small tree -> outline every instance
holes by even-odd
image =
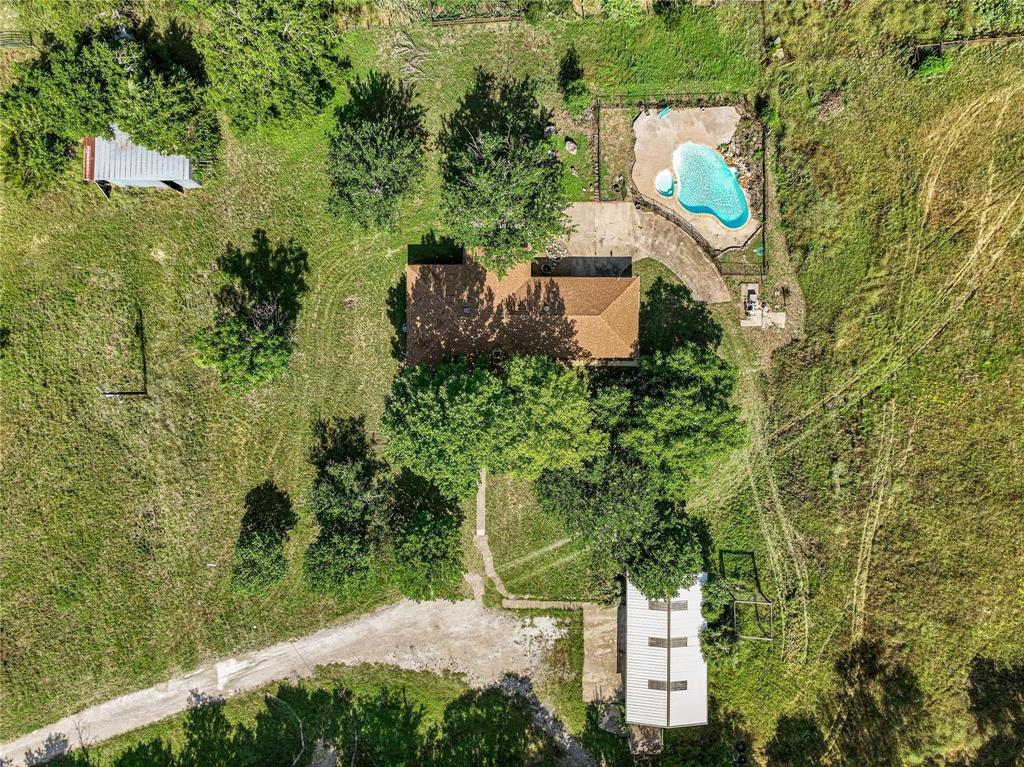
[[[330,464],[322,470],[315,481],[310,503],[315,517],[320,526],[320,534],[305,552],[304,571],[312,588],[320,592],[344,595],[361,584],[376,562],[389,523],[393,494],[390,479],[381,471],[382,467],[370,459],[353,459]]]
[[[308,269],[307,253],[292,242],[271,245],[265,232],[258,230],[254,233],[252,250],[245,252],[231,245],[218,262],[226,281],[217,294],[218,308],[212,325],[201,331],[196,337],[197,363],[217,370],[224,385],[235,391],[249,391],[281,374],[286,369],[294,347],[294,333],[301,297],[307,290],[305,275]]]
[[[700,643],[703,656],[709,662],[718,662],[731,655],[735,650],[737,639],[731,619],[731,609],[734,597],[726,579],[716,572],[711,570],[702,590],[702,615],[706,624],[700,635]]]
[[[432,599],[445,589],[460,581],[463,570],[461,527],[463,515],[457,503],[442,496],[433,485],[409,472],[403,472],[399,480],[394,517],[392,522],[395,574],[402,593],[414,599]]]
[[[235,547],[231,581],[232,589],[238,592],[256,594],[264,593],[286,574],[287,563],[284,553],[284,542],[297,521],[289,496],[269,480],[249,491],[245,500],[246,511],[242,521],[238,540]]]
[[[477,258],[484,267],[503,273],[516,263],[528,261],[544,250],[552,240],[568,231],[560,164],[544,144],[544,130],[551,116],[540,107],[530,79],[500,81],[482,70],[477,70],[473,88],[466,95],[454,113],[447,118],[439,140],[442,151],[442,216],[453,238],[467,247],[483,249]]]
[[[501,409],[501,383],[488,369],[464,357],[435,367],[421,366],[405,369],[396,376],[381,424],[381,431],[387,438],[385,453],[391,461],[432,482],[445,495],[456,498],[468,495],[476,485],[481,467],[489,464],[494,457],[492,430],[507,414]]]
[[[423,109],[415,104],[413,87],[384,74],[372,72],[365,79],[359,78],[349,83],[350,99],[335,111],[335,128],[330,138],[328,168],[331,178],[333,208],[363,225],[386,225],[392,221],[397,201],[414,187],[424,168],[423,155],[428,135],[423,125]]]
[[[331,0],[210,0],[202,5],[207,15],[206,33],[201,40],[211,84],[211,94],[237,127],[246,130],[263,123],[294,119],[323,108],[334,95],[331,81],[343,65],[339,56],[340,34],[333,14],[335,3]]]

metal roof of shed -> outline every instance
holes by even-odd
[[[114,126],[112,130],[115,138],[89,137],[84,138],[83,175],[85,180],[106,181],[117,184],[133,184],[148,185],[152,182],[171,181],[177,182],[192,181],[192,164],[190,159],[182,155],[163,154],[134,144],[127,135]]]
[[[708,719],[707,682],[707,666],[700,648],[700,632],[705,624],[701,614],[702,586],[708,577],[701,573],[692,587],[681,589],[672,600],[649,600],[627,578],[626,621],[626,723],[666,728],[706,724]]]

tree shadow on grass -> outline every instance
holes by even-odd
[[[510,695],[497,686],[466,691],[446,707],[439,730],[435,730],[431,751],[431,764],[437,767],[501,767],[530,764],[534,758],[553,757],[553,747],[546,735],[534,727],[534,715],[528,697],[518,694]],[[516,685],[526,680],[511,678]]]
[[[508,694],[497,688],[468,691],[447,704],[439,725],[425,726],[426,709],[408,699],[404,688],[381,686],[373,692],[358,695],[338,683],[333,689],[307,687],[284,683],[265,696],[251,724],[229,720],[223,699],[198,698],[186,712],[178,749],[161,736],[135,744],[102,764],[112,767],[259,767],[307,764],[318,740],[337,751],[339,764],[355,767],[493,767],[534,763],[535,757],[553,755],[551,740],[534,727],[532,709],[526,697]],[[58,756],[47,764],[63,767],[96,767],[86,752],[78,750]],[[67,749],[67,738],[53,745],[55,749]]]
[[[519,79],[500,79],[481,68],[476,68],[472,87],[465,95],[454,112],[446,118],[437,140],[443,154],[442,173],[445,183],[460,184],[459,166],[448,161],[448,156],[459,156],[470,152],[481,135],[504,136],[527,142],[543,140],[545,126],[550,122],[551,112],[540,105],[536,95],[536,85],[530,77]]]
[[[774,736],[764,749],[768,767],[817,767],[822,764],[826,751],[826,745],[823,733],[814,718],[806,714],[782,715],[777,722]]]
[[[606,731],[600,728],[599,723],[601,712],[606,703],[591,703],[587,705],[584,729],[579,736],[579,742],[594,758],[599,765],[626,765],[631,763],[628,744],[627,740],[623,737]]]
[[[972,767],[997,767],[1014,764],[1024,751],[1024,664],[1010,665],[992,659],[976,657],[972,662],[968,680],[969,688],[970,708],[980,731],[987,737],[971,760]]]
[[[825,740],[819,721],[833,722],[831,731],[837,753],[837,762],[843,764],[860,764],[884,767],[902,765],[904,756],[920,745],[925,725],[924,698],[915,675],[905,664],[886,654],[881,642],[862,640],[841,656],[835,666],[839,681],[838,692],[826,702],[820,715],[802,714],[780,717],[775,733],[765,750],[768,767],[809,767],[820,764],[825,751]]]
[[[658,277],[646,292],[640,308],[640,353],[647,354],[659,351],[666,352],[686,343],[693,343],[704,349],[716,349],[722,341],[722,328],[710,313],[705,304],[694,301],[690,292],[684,285],[670,283],[662,277]]]
[[[364,416],[344,417],[322,418],[316,421],[313,426],[314,443],[311,449],[309,459],[320,474],[331,464],[353,461],[374,463],[372,446],[366,432]]]
[[[253,233],[251,250],[244,250],[229,243],[224,254],[218,260],[218,266],[232,281],[218,292],[218,301],[222,308],[254,317],[274,314],[282,325],[293,325],[299,313],[301,297],[309,290],[306,278],[309,269],[307,251],[292,240],[272,244],[265,230],[257,229]]]
[[[389,288],[386,300],[386,308],[388,319],[392,327],[391,348],[392,357],[399,362],[404,362],[406,354],[407,317],[406,312],[406,294],[407,278],[404,271],[399,279]]]
[[[292,503],[288,494],[281,490],[269,479],[248,491],[245,501],[246,511],[241,524],[240,537],[247,537],[258,534],[267,534],[282,540],[299,520],[292,508]]]
[[[583,77],[582,67],[578,53],[574,46],[570,45],[559,62],[559,66],[557,78],[557,85],[560,92],[564,95],[572,85]]]
[[[284,546],[287,536],[297,522],[290,498],[271,481],[267,480],[247,493],[245,501],[246,511],[241,522],[239,535],[235,545],[232,572],[232,588],[237,591],[259,594],[264,593],[285,575],[287,568]]]
[[[708,723],[706,727],[683,728],[666,731],[664,753],[653,763],[664,766],[685,764],[694,766],[741,765],[750,764],[751,736],[739,714],[724,708],[719,700],[713,694],[708,700]]]

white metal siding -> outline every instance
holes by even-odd
[[[193,188],[199,185],[192,180],[191,161],[187,157],[180,155],[167,155],[133,144],[126,134],[114,127],[112,140],[99,137],[95,138],[94,179],[122,186],[163,186],[162,181],[172,181],[184,187]]]
[[[693,587],[680,591],[672,601],[687,601],[687,610],[650,609],[649,601],[627,578],[626,651],[626,723],[662,727],[675,727],[707,723],[707,668],[699,646],[699,634],[704,624],[701,612],[701,587],[707,576],[702,573]],[[652,690],[647,686],[650,679],[668,683],[686,680],[688,689],[682,691]],[[670,643],[671,638],[687,637],[687,647],[650,647],[649,637],[661,637]]]

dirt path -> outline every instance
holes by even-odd
[[[14,766],[26,763],[26,752],[47,753],[51,757],[76,746],[106,739],[160,720],[185,710],[190,701],[197,695],[225,698],[280,680],[309,676],[316,666],[332,663],[383,663],[411,670],[448,671],[464,674],[473,687],[498,683],[507,674],[518,674],[535,679],[543,669],[544,658],[560,631],[554,619],[544,616],[520,621],[507,613],[486,609],[481,603],[469,600],[457,602],[438,600],[418,603],[406,600],[353,620],[297,639],[215,662],[163,683],[99,704],[0,746],[0,764],[6,757]]]

